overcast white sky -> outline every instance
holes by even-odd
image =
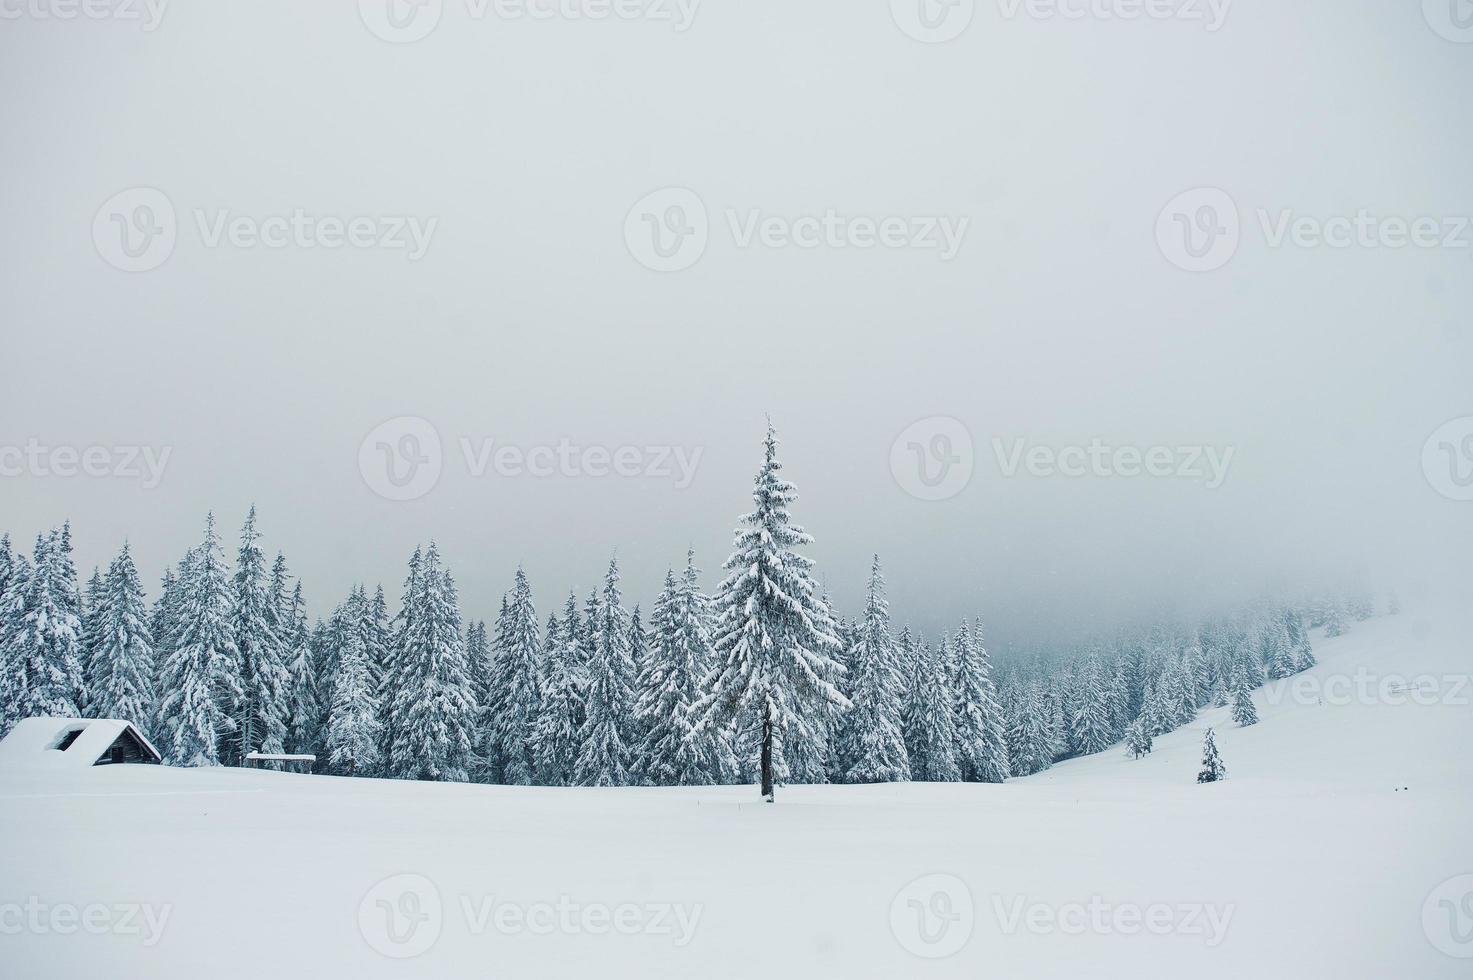
[[[171,454],[156,488],[131,477],[58,476],[28,463],[0,478],[0,524],[27,546],[38,529],[72,518],[83,574],[131,538],[152,595],[162,568],[195,542],[210,507],[232,540],[251,502],[323,613],[359,580],[396,592],[415,542],[437,538],[459,580],[467,615],[490,618],[519,561],[526,564],[543,616],[573,585],[586,594],[617,548],[632,601],[647,602],[690,543],[712,582],[749,495],[767,412],[776,424],[821,575],[845,610],[856,611],[871,552],[885,560],[895,616],[932,631],[980,611],[1004,644],[1173,602],[1224,601],[1284,578],[1361,574],[1406,588],[1468,568],[1473,504],[1440,493],[1423,468],[1423,445],[1443,423],[1473,415],[1473,248],[1270,245],[1280,216],[1434,217],[1447,235],[1473,212],[1473,44],[1438,19],[1437,0],[1236,0],[1215,32],[1201,21],[1014,15],[1002,0],[978,0],[964,32],[943,44],[908,37],[886,1],[702,2],[686,30],[649,18],[514,17],[444,0],[433,31],[410,44],[374,36],[375,1],[174,0],[152,31],[128,19],[56,20],[56,0],[1,0],[0,327],[4,330],[0,447],[144,446]],[[1106,444],[1233,449],[1221,487],[1191,477],[1004,475],[992,443],[1059,448]],[[688,488],[672,477],[471,474],[460,438],[520,446],[662,446],[702,452]],[[209,244],[215,221],[292,215],[406,217],[432,230],[426,250]],[[740,244],[744,221],[826,214],[847,218],[968,221],[958,250]],[[1177,194],[1202,186],[1226,191],[1241,219],[1236,254],[1213,272],[1185,272],[1158,243],[1157,218]],[[626,218],[644,196],[670,186],[694,191],[709,220],[705,253],[680,271],[652,272],[626,241]],[[891,470],[892,445],[913,422],[953,418],[973,444],[971,481],[942,500],[919,500]],[[376,425],[404,416],[427,420],[442,441],[441,476],[416,500],[385,500],[359,449]],[[155,269],[122,272],[109,199],[142,186],[166,197],[176,241]],[[1473,441],[1445,460],[1473,474]]]

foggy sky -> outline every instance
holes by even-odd
[[[882,555],[895,617],[932,632],[981,613],[994,643],[1020,644],[1156,609],[1230,603],[1271,586],[1357,578],[1411,592],[1469,566],[1473,504],[1439,495],[1422,468],[1423,444],[1440,425],[1473,414],[1473,248],[1270,247],[1257,214],[1473,216],[1473,46],[1440,37],[1414,2],[1237,0],[1215,33],[1199,22],[1008,17],[984,1],[961,37],[931,45],[905,35],[884,2],[702,3],[684,33],[661,21],[475,18],[451,0],[432,34],[411,44],[376,38],[352,3],[175,1],[151,33],[129,22],[17,18],[1,21],[0,316],[6,370],[0,388],[0,445],[168,447],[162,481],[24,473],[0,477],[0,523],[27,551],[37,530],[72,518],[83,576],[130,540],[152,599],[161,570],[194,543],[213,507],[232,557],[238,525],[254,501],[269,550],[283,549],[320,615],[362,581],[396,595],[414,544],[436,538],[458,580],[467,616],[489,619],[522,562],[544,617],[574,587],[584,596],[617,550],[629,599],[646,605],[691,545],[711,588],[749,498],[770,414],[820,577],[846,612],[858,613],[871,553]],[[437,220],[426,250],[208,247],[195,217],[292,215],[412,217]],[[1003,475],[992,440],[1007,444],[1232,447],[1222,486],[1191,478]],[[740,246],[727,217],[823,215],[967,218],[960,250]],[[460,438],[519,446],[661,446],[701,452],[690,486],[666,477],[470,475]],[[1199,186],[1226,190],[1242,216],[1238,253],[1215,272],[1184,272],[1157,247],[1156,218],[1177,194]],[[647,194],[669,186],[694,190],[709,212],[709,245],[682,271],[651,272],[625,246],[626,214]],[[177,245],[159,268],[131,274],[108,265],[92,235],[103,202],[132,187],[158,188],[177,210]],[[376,425],[405,415],[429,421],[443,442],[443,472],[431,491],[409,502],[378,496],[360,471],[360,446]],[[917,500],[891,474],[891,445],[913,422],[955,418],[973,440],[971,483],[944,501]]]

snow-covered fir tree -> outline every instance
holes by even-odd
[[[754,510],[742,518],[732,553],[723,566],[730,574],[719,586],[716,598],[717,620],[713,641],[716,662],[705,686],[707,691],[697,708],[698,728],[727,725],[744,713],[756,722],[762,797],[770,802],[774,797],[774,749],[786,743],[790,754],[800,739],[814,737],[804,718],[821,714],[825,703],[847,708],[849,704],[835,684],[843,668],[833,659],[839,645],[827,608],[820,602],[811,573],[814,562],[795,551],[813,539],[790,519],[789,509],[796,497],[796,488],[781,477],[775,433],[770,425],[764,444],[764,461],[753,487]],[[739,751],[748,752],[754,747],[743,745]]]
[[[1138,717],[1127,728],[1125,734],[1125,742],[1128,750],[1136,760],[1152,751],[1153,739],[1149,727],[1144,718]]]
[[[902,632],[898,646],[901,651],[910,651],[908,658],[914,666],[905,715],[905,730],[911,778],[917,781],[938,782],[960,781],[962,774],[957,758],[956,702],[949,684],[949,664],[930,644],[913,642],[908,626]]]
[[[413,619],[418,599],[423,553],[418,544],[409,561],[398,612],[390,624],[388,645],[381,673],[378,697],[381,713],[381,757],[391,773],[397,773],[397,746],[402,716],[408,708],[409,690],[405,675],[409,646],[409,637],[414,625]],[[475,673],[483,668],[479,665],[470,665],[473,679],[485,675]],[[324,682],[323,695],[330,693],[325,685],[327,674],[325,668],[320,675]],[[324,650],[320,643],[313,646],[320,652]]]
[[[725,728],[716,727],[697,732],[694,711],[700,696],[699,685],[712,659],[706,598],[700,593],[693,552],[688,553],[686,570],[679,581],[670,569],[651,616],[651,642],[646,665],[640,676],[638,712],[646,733],[637,757],[641,780],[651,785],[695,785],[726,782],[732,769],[730,742]]]
[[[1095,655],[1091,654],[1084,665],[1077,690],[1077,702],[1071,718],[1071,733],[1072,743],[1080,754],[1094,754],[1107,748],[1116,741],[1112,723],[1112,713],[1109,706],[1100,663]]]
[[[1218,751],[1213,731],[1210,727],[1206,732],[1204,740],[1204,750],[1202,767],[1196,779],[1199,784],[1219,781],[1226,777],[1227,771]]]
[[[982,622],[978,618],[975,628],[963,620],[952,648],[955,660],[957,737],[957,757],[964,781],[996,783],[1002,782],[1012,773],[1006,742],[1006,723],[991,675],[991,662],[982,637]]]
[[[852,641],[846,660],[849,699],[852,705],[840,721],[839,760],[841,780],[850,783],[900,782],[910,778],[910,767],[902,731],[902,700],[904,685],[900,675],[897,649],[890,630],[890,618],[879,557],[874,556],[867,588],[864,618],[852,632]]]
[[[228,737],[235,735],[244,697],[239,656],[232,627],[234,612],[231,584],[221,555],[213,514],[207,516],[204,539],[181,569],[179,605],[170,652],[163,658],[160,705],[156,730],[161,740],[160,749],[171,764],[189,766],[218,765]]]
[[[79,715],[84,692],[83,663],[83,631],[80,613],[80,597],[69,552],[69,524],[61,532],[54,530],[37,536],[30,565],[14,570],[3,638],[3,701],[0,705],[0,729],[7,729],[20,719],[35,716],[75,717]]]
[[[317,659],[310,643],[310,631],[307,621],[301,582],[297,581],[282,619],[290,628],[288,648],[290,681],[287,751],[296,754],[317,754],[322,718],[326,713],[319,689]]]
[[[580,648],[582,630],[576,595],[570,591],[565,605],[563,618],[550,617],[545,634],[544,655],[540,663],[541,675],[542,707],[534,724],[533,741],[538,781],[546,785],[561,786],[571,785],[575,777],[575,768],[582,745],[580,732],[583,721],[583,690]]]
[[[524,570],[518,567],[510,600],[498,622],[485,715],[493,727],[501,782],[513,785],[530,785],[537,780],[537,762],[534,747],[535,724],[542,707],[539,680],[542,640],[531,589]]]
[[[1294,672],[1301,672],[1316,666],[1317,660],[1314,655],[1308,629],[1301,614],[1296,610],[1286,607],[1281,614],[1292,647],[1293,667]]]
[[[1247,727],[1256,724],[1259,720],[1257,711],[1251,694],[1246,687],[1240,686],[1233,692],[1232,713],[1232,719],[1241,727]]]
[[[372,655],[367,642],[370,630],[371,608],[362,587],[354,590],[343,610],[343,629],[341,645],[337,652],[337,664],[324,743],[331,772],[345,775],[376,775],[381,765],[381,719],[373,675]]]
[[[465,650],[457,589],[448,570],[443,568],[436,544],[432,542],[425,552],[410,603],[411,607],[399,671],[402,699],[393,746],[392,773],[399,778],[445,781],[468,781],[473,761],[472,737],[478,709]]]
[[[92,653],[99,643],[100,627],[99,618],[105,602],[105,589],[103,577],[99,569],[95,566],[82,593],[82,602],[80,619],[82,624],[81,645],[83,668],[83,695],[79,701],[79,707],[90,717],[98,717],[92,705],[88,680],[87,665],[91,662]]]
[[[624,741],[625,717],[632,709],[631,695],[620,660],[627,651],[627,629],[616,628],[606,613],[603,628],[599,630],[593,660],[588,666],[589,678],[584,707],[585,717],[579,736],[580,753],[574,768],[574,783],[581,786],[625,786],[631,782],[632,751]]]
[[[1325,637],[1338,637],[1348,631],[1347,614],[1340,598],[1336,597],[1329,600],[1324,612]]]
[[[89,713],[94,717],[130,720],[147,734],[154,728],[157,667],[144,594],[129,544],[125,543],[120,553],[110,565],[102,586],[94,621],[95,633],[86,668]]]
[[[283,640],[278,634],[275,588],[285,589],[285,581],[273,582],[268,574],[259,541],[254,504],[249,510],[242,528],[233,585],[234,604],[232,625],[236,647],[239,652],[241,682],[244,694],[237,720],[238,741],[229,755],[237,761],[250,752],[280,753],[284,751],[289,711],[287,686],[290,680]],[[283,560],[280,574],[286,574]]]
[[[1017,775],[1029,775],[1049,768],[1058,753],[1058,746],[1051,719],[1051,709],[1040,685],[1035,682],[1029,684],[1012,719],[1008,733],[1008,744],[1011,770]]]

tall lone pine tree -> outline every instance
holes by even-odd
[[[731,574],[720,584],[716,601],[718,617],[714,640],[716,663],[705,686],[708,692],[697,706],[698,730],[728,724],[744,711],[756,719],[759,733],[761,792],[764,801],[774,801],[773,756],[775,743],[809,733],[803,715],[820,712],[827,703],[847,708],[850,704],[834,683],[844,669],[833,659],[839,645],[827,607],[820,601],[811,573],[814,563],[794,550],[813,539],[790,520],[789,507],[796,498],[796,487],[781,478],[776,435],[770,424],[764,444],[764,461],[753,488],[754,510],[741,518],[732,553],[722,567]]]

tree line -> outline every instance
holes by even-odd
[[[648,617],[624,600],[617,557],[586,598],[572,592],[543,621],[521,568],[492,623],[463,620],[455,581],[434,543],[414,550],[393,612],[382,588],[355,587],[326,619],[309,624],[301,586],[280,553],[267,562],[253,506],[244,521],[233,563],[227,563],[213,515],[207,516],[202,540],[166,572],[150,606],[128,546],[79,588],[69,524],[38,535],[30,559],[0,537],[0,731],[32,715],[115,717],[138,723],[172,765],[240,765],[249,753],[315,754],[320,773],[547,786],[689,785],[757,782],[768,800],[779,783],[926,781],[997,782],[1123,742],[1137,756],[1150,751],[1151,739],[1190,721],[1204,705],[1232,705],[1239,724],[1256,722],[1249,690],[1315,664],[1308,631],[1318,625],[1334,636],[1372,611],[1361,597],[1296,606],[1272,603],[1200,624],[1165,623],[993,668],[979,617],[933,639],[892,624],[879,557],[873,560],[861,613],[846,619],[816,584],[813,561],[799,551],[813,540],[790,516],[797,490],[782,477],[775,433],[769,428],[752,499],[714,592],[704,593],[694,554],[668,573]]]

